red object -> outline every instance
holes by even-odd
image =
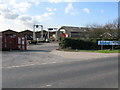
[[[25,37],[11,36],[3,36],[2,39],[2,49],[5,50],[27,50],[27,38]]]
[[[66,33],[63,33],[62,36],[63,37],[65,38],[66,37]]]

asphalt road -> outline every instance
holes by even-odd
[[[81,61],[77,61],[65,62],[41,65],[37,65],[21,67],[7,68],[3,68],[2,78],[3,80],[2,82],[3,88],[117,88],[118,86],[118,59],[117,57],[113,57],[111,58],[107,58],[101,59],[103,58],[93,60]]]

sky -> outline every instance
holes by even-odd
[[[83,1],[69,0],[63,0],[65,1],[59,0],[49,0],[45,2],[37,0],[20,0],[0,0],[0,31],[5,31],[3,30],[11,29],[15,31],[23,31],[27,29],[32,30],[33,30],[33,25],[43,25],[44,30],[45,29],[50,28],[59,28],[62,26],[69,26],[86,27],[84,26],[95,24],[104,25],[107,23],[111,22],[116,19],[118,18],[118,4],[117,0],[107,0],[103,2],[99,1],[95,2],[95,0],[90,1],[84,0],[84,3]],[[40,29],[39,27],[38,32]]]

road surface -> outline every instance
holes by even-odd
[[[2,71],[2,82],[3,88],[117,88],[118,86],[118,61],[117,54],[103,54],[97,53],[77,52],[72,52],[56,51],[55,49],[59,48],[57,43],[50,43],[44,44],[46,43],[42,43],[38,45],[32,45],[28,46],[28,51],[9,51],[3,52],[2,57],[3,57],[2,64],[3,64]]]
[[[38,65],[29,66],[19,67],[7,68],[3,68],[3,78],[2,76],[3,82],[3,88],[117,88],[118,86],[118,62],[117,57],[113,57],[113,58],[98,59],[87,61],[75,61],[59,63],[48,64]]]

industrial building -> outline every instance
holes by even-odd
[[[65,26],[61,26],[63,27],[59,28],[58,33],[58,37],[60,37],[62,35],[66,35],[66,37],[77,38],[87,38],[88,36],[87,37],[88,29],[89,28],[81,27],[77,27]]]

